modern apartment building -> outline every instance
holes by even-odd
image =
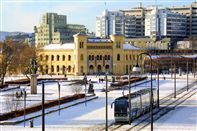
[[[140,3],[139,7],[130,9],[125,10],[127,9],[119,10],[122,12],[127,16],[127,15],[130,16],[134,17],[136,22],[134,23],[136,23],[135,27],[136,27],[135,37],[144,37],[145,33],[144,35],[145,29],[145,24],[144,19],[145,21],[145,15],[146,9],[142,8],[141,4]]]
[[[179,7],[174,6],[167,9],[171,10],[172,12],[176,12],[187,16],[187,36],[197,36],[197,2],[193,2],[190,6],[177,6]]]
[[[145,36],[152,38],[160,39],[164,37],[177,38],[181,38],[186,37],[186,23],[187,21],[186,16],[179,13],[171,12],[170,10],[164,9],[159,9],[156,7],[152,7],[151,11],[145,15]]]
[[[113,34],[122,34],[126,36],[127,37],[135,37],[136,31],[135,24],[136,26],[135,17],[127,15],[124,15],[124,13],[119,11],[112,11],[104,10],[104,11],[101,16],[97,17],[96,18],[96,37],[108,37]]]
[[[35,46],[38,47],[39,47],[53,43],[54,44],[59,43],[63,43],[74,40],[73,39],[73,34],[75,34],[77,33],[85,30],[85,26],[83,25],[81,25],[67,24],[67,16],[65,15],[59,15],[56,13],[47,13],[42,16],[42,21],[40,25],[34,27],[35,35]]]

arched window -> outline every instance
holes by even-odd
[[[42,61],[43,60],[43,56],[41,54],[40,56],[40,60]]]
[[[81,73],[85,73],[83,71],[83,66],[81,66]]]
[[[99,60],[99,55],[97,55],[97,60]]]
[[[117,61],[120,61],[120,54],[117,54]]]
[[[105,60],[107,60],[107,55],[105,55]]]
[[[59,65],[57,65],[57,72],[59,72]]]
[[[68,61],[71,61],[71,55],[68,55]]]
[[[84,57],[83,59],[83,54],[80,55],[80,60],[83,61]]]
[[[100,60],[102,60],[102,55],[100,55]]]
[[[92,55],[92,60],[94,60],[94,55]]]
[[[54,72],[54,66],[52,64],[51,68],[51,72]]]
[[[57,61],[59,61],[60,57],[61,56],[57,55]]]
[[[108,55],[108,60],[110,60],[110,55]]]
[[[46,61],[48,61],[49,57],[47,54],[45,57]]]
[[[128,60],[128,55],[126,55],[126,60]]]
[[[52,62],[54,60],[54,56],[52,54],[51,59]]]
[[[71,72],[71,66],[69,64],[68,68],[68,72]]]
[[[45,73],[48,74],[48,66],[46,66],[45,69]]]
[[[89,60],[91,60],[91,55],[89,55]]]
[[[62,56],[62,61],[65,61],[65,55]]]

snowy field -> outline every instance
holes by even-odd
[[[104,125],[105,121],[105,93],[100,91],[105,87],[105,83],[94,83],[94,87],[95,91],[96,94],[99,98],[89,102],[87,102],[87,105],[83,104],[78,105],[62,110],[61,111],[61,115],[59,116],[57,112],[49,114],[45,116],[45,121],[47,130],[89,130],[96,129],[96,126],[103,125]],[[174,92],[174,81],[171,77],[170,75],[165,75],[166,79],[166,80],[163,79],[164,75],[160,75],[160,99]],[[108,94],[108,115],[109,123],[110,123],[114,122],[113,109],[110,107],[115,98],[122,96],[122,94],[123,90],[113,90],[115,91],[110,91]],[[47,93],[51,94],[51,96],[48,96],[47,99],[56,98],[58,98],[57,88],[57,84],[55,83],[49,83],[47,89],[49,89]],[[14,127],[15,130],[27,130],[31,129],[27,127],[23,129],[23,123],[20,124],[16,126],[2,126],[1,125],[1,129],[2,131],[7,130],[12,130],[13,128]],[[177,76],[177,90],[187,85],[186,79],[186,75],[182,76]],[[145,88],[150,87],[150,82],[148,82],[148,83],[133,87],[131,88],[132,92]],[[35,128],[30,130],[40,130],[41,126],[41,117],[34,119],[34,124]],[[62,89],[61,95],[68,95],[71,93],[69,89],[62,83],[65,87],[66,88]],[[93,81],[98,81],[98,77],[92,76],[88,76],[88,79],[90,79]],[[191,83],[195,80],[192,74],[190,74],[189,79],[189,83]],[[153,87],[157,89],[157,81],[153,81]],[[128,90],[124,90],[124,94],[128,94]],[[196,97],[190,102],[196,102]],[[37,88],[39,88],[38,92],[41,92],[40,87]],[[197,108],[195,107],[192,109],[194,110]],[[155,74],[153,78],[157,77],[155,76]],[[164,124],[163,126],[168,126]],[[168,120],[168,118],[165,119]],[[133,86],[135,85],[134,83]]]

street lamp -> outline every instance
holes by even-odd
[[[86,99],[86,95],[87,85],[86,87],[87,81],[87,77],[85,73],[83,80],[84,78],[85,90],[85,106],[87,106]]]
[[[44,90],[45,92],[44,87],[44,82],[42,80],[42,131],[45,131],[45,107],[44,106],[45,96],[43,95],[45,94]]]
[[[189,64],[187,59],[187,92],[189,90],[188,83],[188,68]]]
[[[139,67],[138,62],[139,56],[144,55],[142,54],[149,56],[150,60],[150,61],[151,66],[150,64],[151,71],[150,69],[151,73],[151,88],[150,95],[151,93],[150,98],[150,109],[151,123],[151,131],[153,131],[153,104],[152,106],[153,102],[153,97],[152,86],[153,88],[152,83],[152,58],[150,54],[148,53],[142,53],[138,55],[137,58],[137,62],[136,66],[133,67],[133,71],[138,72],[142,71],[141,70],[140,65]]]
[[[108,131],[108,77],[107,79],[108,72],[106,72],[105,75],[106,83],[106,87],[105,91],[106,95],[106,127],[105,125],[106,129],[105,131]]]
[[[131,94],[130,96],[131,92],[130,79],[130,72],[129,74],[128,82],[129,86],[129,125],[131,122]]]

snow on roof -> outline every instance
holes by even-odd
[[[197,58],[197,54],[193,54],[195,55],[182,55],[183,57],[188,58]]]
[[[109,39],[105,39],[95,38],[89,38],[88,41],[89,42],[95,43],[100,42],[113,42]]]
[[[123,49],[126,50],[142,50],[142,49],[129,44],[123,44]]]
[[[44,48],[42,49],[47,50],[65,50],[74,49],[74,43],[66,43],[64,44],[51,44],[44,46]]]

